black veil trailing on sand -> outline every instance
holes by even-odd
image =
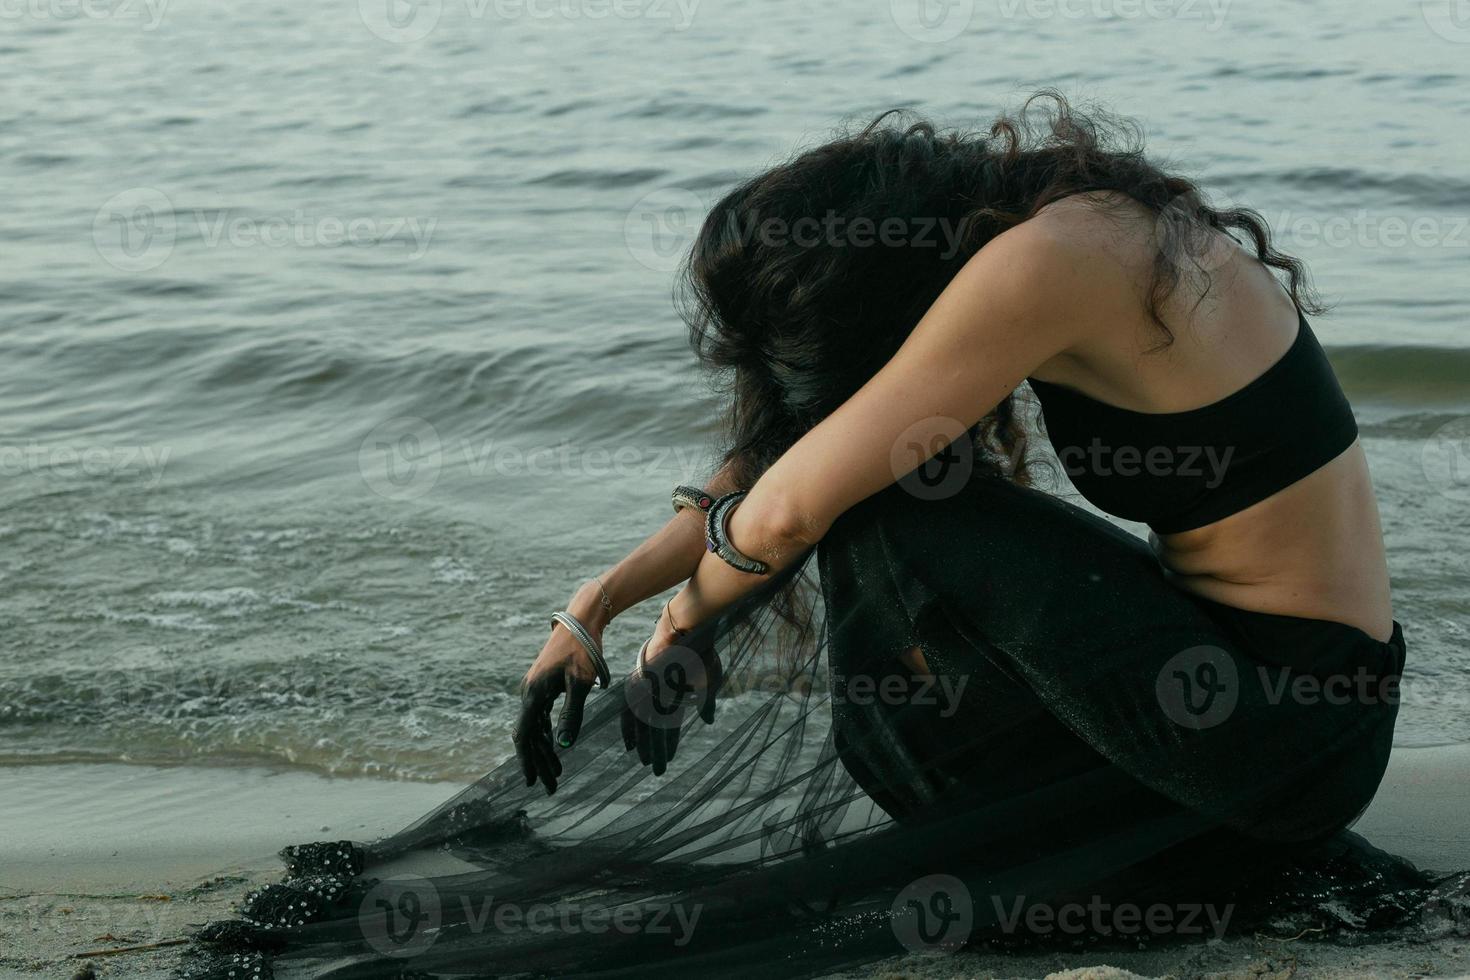
[[[1064,773],[1041,791],[1001,796],[924,794],[947,754],[894,751],[895,733],[946,695],[937,681],[928,700],[912,690],[882,707],[884,723],[863,725],[866,706],[828,663],[833,638],[868,629],[862,601],[848,601],[837,620],[822,597],[865,595],[867,570],[839,563],[825,546],[688,640],[691,647],[716,653],[722,669],[714,722],[677,710],[678,752],[660,777],[625,747],[621,722],[632,691],[626,679],[591,695],[578,744],[563,753],[559,790],[526,787],[521,764],[513,757],[401,832],[377,841],[304,844],[285,848],[285,879],[244,897],[238,919],[204,926],[183,967],[188,975],[225,979],[564,976],[641,976],[672,967],[703,977],[811,977],[908,951],[1138,942],[1151,932],[1032,930],[1023,911],[1041,902],[1126,902],[1174,910],[1170,933],[1186,939],[1243,929],[1355,939],[1429,929],[1463,929],[1462,880],[1436,879],[1344,832],[1312,846],[1263,846],[1170,810],[1115,820],[1124,809],[1105,779]],[[912,792],[868,792],[854,776],[870,756],[910,769],[879,781]],[[843,663],[846,673],[887,669],[876,663]],[[1089,813],[1085,830],[1057,815]]]

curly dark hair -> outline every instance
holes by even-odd
[[[1145,157],[1139,127],[1098,109],[1077,110],[1057,91],[1047,90],[1029,98],[1017,113],[1000,117],[985,134],[942,130],[901,110],[886,111],[864,128],[804,152],[732,189],[709,213],[685,263],[677,298],[695,351],[729,395],[727,462],[737,485],[748,488],[798,438],[847,399],[887,362],[955,274],[986,242],[1065,196],[1117,192],[1157,213],[1158,248],[1147,306],[1166,347],[1174,337],[1159,310],[1188,273],[1202,300],[1209,289],[1209,268],[1198,260],[1220,231],[1251,247],[1261,262],[1285,275],[1285,286],[1301,311],[1321,312],[1300,262],[1274,249],[1265,220],[1253,209],[1213,209],[1196,183],[1162,169]],[[987,469],[1025,483],[1025,429],[1011,395],[971,431],[977,458]]]

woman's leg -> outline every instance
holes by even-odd
[[[1142,540],[1055,497],[995,479],[982,479],[944,501],[920,501],[898,484],[846,513],[823,542],[820,559],[829,617],[839,744],[858,781],[895,814],[917,812],[936,799],[969,792],[997,799],[1037,793],[1066,781],[1107,779],[1136,789],[1146,809],[1157,799],[1253,836],[1285,841],[1317,838],[1343,827],[1371,798],[1386,764],[1396,710],[1389,682],[1402,667],[1402,649],[1336,624],[1242,613],[1194,598],[1172,587]],[[916,646],[947,686],[930,685],[938,705],[914,706],[911,698],[851,697],[852,678],[892,678],[901,653]]]

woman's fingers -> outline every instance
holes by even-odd
[[[559,757],[555,752],[550,714],[551,705],[548,703],[545,710],[540,717],[541,732],[542,738],[540,744],[546,751],[552,775],[560,777],[562,766]]]
[[[656,776],[662,776],[673,758],[679,741],[681,720],[684,715],[682,707],[670,712],[657,712],[646,709],[652,699],[648,698],[643,702],[645,710],[640,711],[637,706],[625,707],[621,717],[623,742],[626,750],[636,750],[642,765],[651,766]]]
[[[645,722],[640,720],[636,727],[636,747],[640,762],[644,765],[649,765],[652,760],[652,727]]]
[[[713,724],[715,712],[717,695],[723,679],[722,663],[718,655],[712,651],[703,658],[706,673],[705,680],[705,686],[699,711],[700,716],[706,724]]]
[[[655,776],[662,776],[667,768],[668,757],[667,748],[667,728],[661,726],[653,729],[651,741],[651,762]]]
[[[560,767],[548,738],[544,734],[540,734],[533,740],[532,747],[537,759],[538,767],[538,775],[548,795],[552,795],[556,791]]]
[[[627,681],[625,687],[626,702],[620,717],[623,743],[626,751],[636,750],[642,765],[651,766],[656,776],[663,776],[675,755],[680,739],[683,717],[693,708],[708,722],[713,721],[713,689],[718,687],[722,676],[718,659],[713,657],[699,658],[693,651],[685,649],[661,656]]]
[[[652,768],[656,776],[662,776],[675,756],[681,736],[682,721],[688,711],[695,710],[706,723],[713,723],[717,693],[723,679],[722,663],[713,652],[701,654],[687,647],[666,648],[653,658],[640,657],[641,671],[628,679],[625,686],[626,702],[620,717],[623,743],[626,751],[637,751],[640,762]]]
[[[557,723],[556,745],[561,748],[569,748],[575,744],[583,721],[586,698],[594,686],[592,681],[570,676],[566,681],[567,692]]]
[[[550,793],[554,791],[561,767],[551,744],[550,710],[562,687],[562,676],[558,673],[527,680],[523,688],[522,707],[513,735],[513,740],[529,788],[540,780]]]
[[[518,759],[521,764],[524,777],[528,788],[534,785],[537,779],[537,767],[533,757],[531,746],[518,726],[513,735],[513,739]]]
[[[538,729],[535,722],[535,716],[538,709],[538,696],[535,691],[528,687],[523,694],[522,708],[513,733],[513,742],[525,776],[527,787],[534,786],[539,776],[539,764],[534,747]]]
[[[626,751],[632,751],[636,744],[636,736],[638,722],[634,713],[629,706],[625,703],[620,718],[622,739]]]
[[[537,764],[537,774],[549,796],[555,792],[562,767],[553,747],[551,739],[550,710],[552,700],[548,699],[541,706],[532,720],[531,748]]]

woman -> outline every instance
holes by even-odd
[[[1240,929],[1292,915],[1316,930],[1402,923],[1432,882],[1343,831],[1374,795],[1391,746],[1405,642],[1394,617],[1374,496],[1353,416],[1304,316],[1313,310],[1300,264],[1276,251],[1253,212],[1211,210],[1191,183],[1157,168],[1114,129],[1052,96],[1048,127],[1002,118],[985,137],[945,133],[889,115],[742,184],[713,208],[688,258],[686,308],[701,359],[730,382],[730,451],[706,487],[675,489],[676,516],[626,558],[576,591],[526,676],[514,758],[408,829],[383,841],[288,848],[289,879],[250,895],[239,922],[212,927],[203,938],[238,949],[212,976],[336,976],[641,974],[665,960],[707,976],[812,975],[896,951],[980,941],[1044,941],[1005,910],[1101,895],[1154,904],[1223,903]],[[1027,380],[1040,399],[1050,440],[1079,490],[1105,511],[1153,525],[1149,543],[1031,486],[1016,390]],[[613,616],[680,583],[623,681],[613,684],[600,639]],[[822,596],[815,602],[803,575],[814,553]],[[549,930],[524,925],[537,908],[556,920]]]
[[[895,759],[852,753],[844,760],[863,787],[897,817],[950,783],[992,796],[1053,782],[1058,771],[1115,766],[1146,790],[1264,840],[1310,840],[1342,829],[1370,802],[1387,762],[1397,704],[1390,689],[1403,664],[1375,498],[1353,415],[1309,326],[1301,265],[1271,248],[1268,231],[1252,212],[1211,210],[1191,184],[1103,141],[1096,125],[1059,101],[1048,138],[1028,144],[1010,120],[982,140],[880,120],[858,135],[822,146],[735,189],[711,211],[689,261],[694,339],[707,364],[733,374],[732,448],[708,495],[749,490],[721,515],[730,548],[779,571],[817,547],[829,615],[861,610],[833,639],[833,672],[884,669],[885,660],[970,678],[971,700],[946,725],[937,717],[904,730],[902,754],[946,758],[917,782],[898,778]],[[703,548],[705,528],[692,507],[574,597],[567,610],[596,637],[613,615],[681,581],[641,655],[656,675],[663,653],[763,581]],[[558,625],[529,672],[517,744],[527,780],[557,787],[557,751],[573,745],[595,668],[583,643]],[[1038,394],[1051,443],[1080,492],[1103,510],[1152,525],[1151,551],[1139,540],[1021,482],[995,455],[1012,456],[1020,438],[1012,399],[1022,379]],[[975,428],[994,475],[953,473],[928,488],[903,470]],[[1274,696],[1269,670],[1284,667],[1353,693],[1340,706]],[[1045,768],[986,761],[986,749],[1007,726],[1044,750]],[[639,754],[663,773],[668,726],[644,732]],[[567,700],[554,745],[548,707],[563,690]],[[839,728],[883,722],[848,711]],[[1205,717],[1207,700],[1232,717]]]

